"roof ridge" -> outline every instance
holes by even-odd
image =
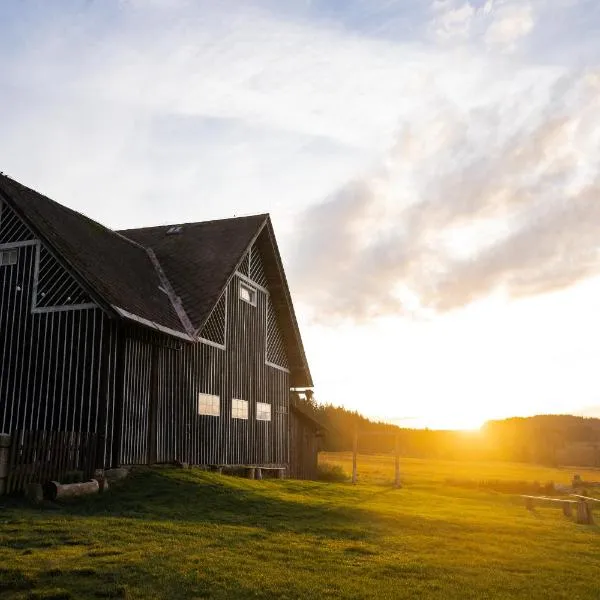
[[[117,236],[128,243],[145,251],[146,249],[144,246],[125,236],[117,230],[111,228],[79,211],[64,205],[33,189],[23,184],[4,173],[0,172],[0,176],[21,187],[40,196],[45,200],[51,203],[60,210],[66,211],[100,227],[111,234]]]
[[[246,219],[261,218],[265,219],[269,217],[271,213],[257,213],[248,215],[220,218],[201,221],[185,222],[177,222],[158,225],[154,225],[117,230],[114,232],[124,235],[128,232],[154,229],[167,228],[176,226],[187,227],[197,225],[202,225],[228,221],[232,221]]]

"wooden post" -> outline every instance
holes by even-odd
[[[533,499],[530,497],[529,496],[525,496],[525,506],[527,510],[532,511],[534,510],[534,506]]]
[[[9,468],[9,453],[11,445],[11,437],[7,434],[0,434],[0,496],[6,493]]]
[[[572,505],[570,501],[568,501],[562,503],[563,514],[568,517],[572,517]]]
[[[255,467],[246,467],[246,475],[248,479],[255,479]]]
[[[358,426],[355,426],[354,434],[353,439],[353,455],[352,478],[352,483],[355,484],[357,483],[357,462],[358,440]]]
[[[401,488],[400,475],[400,443],[399,436],[400,435],[396,434],[395,439],[395,475],[394,488]]]
[[[576,518],[578,524],[592,524],[593,520],[589,506],[586,501],[580,500],[577,504],[577,520]]]

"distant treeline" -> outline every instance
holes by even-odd
[[[395,435],[376,435],[381,434],[398,434],[401,451],[404,456],[458,460],[501,460],[537,463],[549,465],[575,465],[600,467],[600,419],[578,417],[570,415],[543,415],[525,418],[518,417],[495,421],[488,421],[478,432],[469,432],[402,428],[381,422],[374,422],[359,414],[340,407],[318,404],[311,399],[304,401],[304,405],[327,430],[322,442],[322,449],[330,451],[347,451],[352,449],[354,430],[359,430],[359,453],[390,453],[394,451]]]

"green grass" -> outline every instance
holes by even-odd
[[[402,460],[404,489],[392,489],[393,459],[389,457],[359,457],[359,485],[272,480],[252,481],[189,469],[141,469],[105,495],[85,498],[68,504],[31,507],[12,501],[0,501],[0,599],[26,598],[374,598],[481,599],[490,598],[599,599],[598,559],[600,555],[600,530],[595,526],[577,525],[552,508],[526,512],[520,499],[509,495],[448,486],[445,479],[556,481],[568,484],[575,471],[587,479],[600,479],[600,472],[549,469],[499,463],[455,463],[439,461]],[[323,463],[340,464],[349,473],[352,458],[346,454],[322,456]]]

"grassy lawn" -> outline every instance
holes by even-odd
[[[175,598],[457,598],[600,599],[600,528],[577,525],[552,508],[526,512],[520,499],[510,495],[448,486],[445,479],[492,479],[569,482],[575,471],[588,479],[600,479],[600,472],[549,469],[502,463],[455,463],[439,461],[402,460],[404,489],[392,490],[393,459],[389,457],[359,457],[359,485],[287,481],[251,481],[189,469],[140,469],[104,495],[38,508],[0,499],[0,598]],[[349,473],[351,456],[327,454],[321,460],[342,465]]]

